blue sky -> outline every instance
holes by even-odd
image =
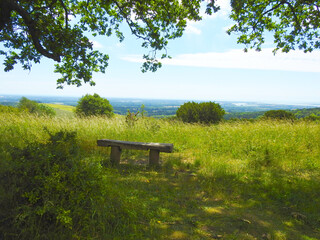
[[[83,85],[83,87],[67,86],[62,90],[56,88],[56,79],[60,76],[53,73],[54,67],[54,62],[44,58],[40,64],[34,65],[31,71],[23,71],[18,64],[13,71],[6,73],[1,68],[0,75],[0,94],[67,96],[76,96],[80,97],[88,93],[97,93],[104,97],[174,99],[224,101],[222,100],[239,101],[251,101],[281,103],[320,103],[320,51],[306,54],[296,50],[287,54],[280,52],[274,56],[271,51],[273,47],[272,38],[268,38],[261,52],[250,51],[248,54],[243,52],[244,45],[237,45],[235,35],[226,35],[226,29],[233,24],[228,15],[230,10],[229,1],[219,0],[222,10],[213,16],[205,16],[203,20],[196,23],[190,21],[183,37],[169,42],[168,52],[173,58],[162,61],[163,67],[155,73],[141,73],[142,57],[148,50],[141,48],[141,42],[129,33],[128,29],[124,28],[125,39],[121,44],[114,38],[96,38],[92,40],[96,49],[108,54],[110,58],[109,66],[105,74],[95,74],[94,79],[96,86]]]

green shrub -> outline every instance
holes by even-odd
[[[51,116],[55,116],[56,114],[56,113],[53,108],[50,107],[43,104],[40,104],[25,97],[22,97],[19,102],[18,107],[20,110],[29,112],[29,113],[41,115]]]
[[[107,99],[101,97],[97,94],[96,93],[92,95],[88,94],[84,96],[79,100],[77,105],[76,108],[76,114],[79,116],[94,116],[103,115],[108,117],[112,117],[113,115],[113,108],[112,106]]]
[[[43,115],[51,116],[55,116],[56,114],[55,110],[52,108],[48,106],[43,104],[39,104],[38,107],[38,114]]]
[[[320,121],[320,116],[318,116],[313,113],[312,114],[303,118],[304,120],[309,121]]]
[[[189,102],[185,103],[179,107],[176,113],[177,117],[180,119],[184,122],[195,123],[193,122],[208,123],[217,123],[222,120],[223,116],[225,112],[221,107],[219,104],[212,102],[206,102],[198,103],[192,102]]]
[[[100,163],[91,161],[88,163],[79,159],[79,148],[75,132],[60,131],[53,134],[49,133],[50,137],[47,143],[32,143],[21,149],[17,148],[10,150],[10,159],[0,161],[0,239],[92,239],[97,235],[100,240],[104,235],[116,230],[119,227],[125,229],[121,224],[128,217],[122,207],[121,198],[117,193],[112,193],[112,189],[108,190],[108,185]]]
[[[286,120],[294,120],[296,119],[295,115],[291,112],[290,112],[283,110],[271,110],[264,113],[263,118],[271,119]]]
[[[12,106],[8,106],[0,105],[0,113],[20,113],[21,111],[20,109]]]
[[[138,117],[139,111],[135,113],[136,112],[130,112],[130,111],[128,108],[126,117],[125,119],[128,127],[133,127],[136,121],[138,121]]]

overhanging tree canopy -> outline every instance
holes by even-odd
[[[6,72],[12,70],[15,64],[20,62],[24,69],[31,69],[32,63],[39,63],[43,56],[52,59],[57,62],[55,71],[63,76],[56,81],[61,89],[65,83],[79,86],[83,83],[95,84],[91,77],[93,72],[104,72],[108,64],[108,55],[94,50],[92,42],[88,39],[89,34],[107,36],[116,35],[121,42],[124,38],[120,28],[121,23],[127,23],[133,35],[142,40],[142,47],[149,48],[149,53],[144,55],[143,71],[149,70],[154,71],[162,65],[156,59],[156,52],[162,52],[161,58],[168,57],[166,49],[169,40],[182,36],[187,20],[197,21],[201,20],[200,11],[202,1],[206,3],[206,13],[211,14],[219,9],[215,0],[83,0],[0,0],[0,41],[3,45],[4,50],[0,50],[0,54],[5,56],[4,64]],[[320,1],[302,0],[231,0],[232,12],[230,17],[237,22],[228,32],[240,33],[237,43],[243,43],[260,51],[261,45],[265,42],[264,31],[273,31],[276,46],[275,50],[282,49],[285,53],[297,47],[306,51],[311,51],[320,47],[319,31],[320,19],[319,7]]]
[[[124,36],[120,29],[120,24],[124,22],[129,26],[132,33],[138,38],[142,40],[142,47],[149,48],[150,52],[143,57],[147,60],[142,67],[144,71],[148,70],[155,71],[161,64],[156,61],[156,52],[160,51],[163,53],[162,58],[167,57],[166,48],[168,41],[181,36],[186,26],[186,20],[200,21],[199,11],[202,0],[176,0],[170,1],[154,0],[33,0],[0,0],[0,39],[6,51],[0,51],[5,57],[5,71],[12,70],[15,64],[20,62],[24,69],[31,69],[32,63],[39,63],[42,56],[52,59],[57,62],[55,72],[63,74],[61,78],[57,80],[58,87],[62,88],[64,84],[73,84],[79,86],[84,82],[93,85],[92,72],[104,72],[108,64],[108,55],[93,50],[93,45],[87,36],[90,32],[93,36],[102,35],[109,37],[114,33],[122,41]],[[208,8],[213,4],[209,3]]]
[[[306,52],[310,52],[320,48],[320,36],[319,32],[320,22],[320,1],[306,0],[231,0],[232,11],[231,18],[236,21],[235,25],[229,29],[228,33],[239,33],[238,43],[246,44],[248,47],[260,50],[262,45],[265,41],[264,32],[269,31],[273,33],[274,41],[276,46],[274,50],[275,52],[280,49],[284,52],[288,52],[297,48]]]

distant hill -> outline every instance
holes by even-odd
[[[233,119],[255,119],[259,117],[263,116],[266,111],[258,111],[256,112],[235,112],[227,113],[224,117],[224,119],[228,120]],[[288,111],[294,113],[297,118],[303,118],[312,115],[320,116],[320,108],[318,107],[316,108],[305,108],[293,110],[283,109]]]
[[[256,118],[263,115],[265,111],[272,110],[280,110],[280,109],[293,111],[297,116],[299,118],[309,115],[313,113],[318,115],[320,104],[300,105],[273,104],[267,103],[234,101],[215,101],[223,107],[227,113],[224,119],[239,118],[249,119],[252,118]],[[121,98],[108,98],[108,99],[113,107],[116,114],[125,115],[129,109],[132,112],[141,111],[142,104],[148,116],[159,117],[174,116],[179,106],[190,100],[175,100],[153,99],[143,99]],[[67,97],[45,96],[32,96],[24,95],[28,98],[35,101],[48,104],[56,109],[58,115],[61,114],[66,114],[73,115],[71,108],[66,107],[68,106],[76,106],[79,99],[79,97]],[[15,106],[23,95],[0,95],[0,104],[4,105]]]
[[[316,108],[306,108],[294,110],[292,111],[295,115],[297,118],[301,118],[312,115],[313,114],[317,116],[320,116],[320,108],[318,107]]]
[[[51,103],[51,104],[46,103],[44,104],[52,108],[56,111],[56,115],[59,117],[72,117],[74,116],[74,112],[75,108],[76,107],[68,105],[54,104]]]

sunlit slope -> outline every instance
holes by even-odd
[[[60,116],[61,117],[73,117],[74,115],[75,108],[74,106],[58,104],[51,104],[47,103],[44,105],[46,105],[54,109],[55,110],[58,117]]]

